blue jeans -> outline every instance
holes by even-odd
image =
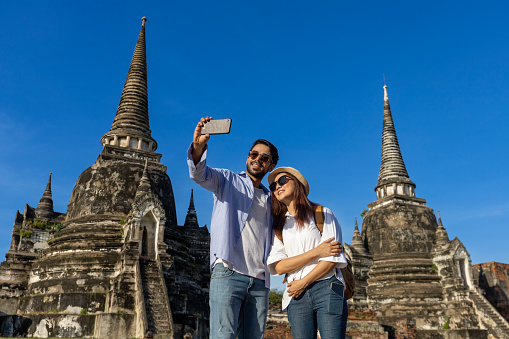
[[[292,298],[288,307],[288,318],[291,326],[292,334],[294,339],[310,339],[317,338],[317,327],[322,339],[344,339],[346,334],[346,325],[348,314],[348,308],[346,298],[344,298],[344,286],[335,276],[325,280],[317,281],[309,285],[298,298]]]
[[[265,281],[244,275],[233,271],[229,269],[222,264],[217,264],[213,269],[211,279],[209,296],[210,312],[210,339],[236,338],[243,339],[262,339],[264,334],[269,301],[269,289],[265,288]]]

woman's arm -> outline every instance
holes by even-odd
[[[342,248],[338,241],[333,241],[335,237],[331,237],[323,242],[318,246],[306,252],[299,255],[283,259],[273,264],[275,269],[278,274],[283,274],[291,272],[296,270],[305,265],[310,261],[317,258],[336,256],[342,252]],[[326,273],[325,271],[322,275]]]
[[[316,267],[302,279],[293,281],[287,284],[287,289],[288,295],[291,297],[296,298],[304,291],[307,286],[317,280],[336,267],[337,263],[333,262],[324,261],[320,261]]]
[[[327,239],[333,236],[341,245],[342,241],[342,236],[341,227],[338,222],[332,211],[324,206],[324,212],[325,216],[322,237],[322,239]],[[346,267],[347,263],[346,257],[345,257],[344,253],[339,254],[341,255],[328,257],[324,257],[317,259],[320,261],[325,261],[334,262],[339,266],[337,268]]]

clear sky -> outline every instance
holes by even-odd
[[[141,5],[139,1],[0,1],[0,132],[3,140],[0,150],[0,258],[8,251],[16,209],[22,212],[26,203],[36,207],[46,185],[49,172],[53,172],[53,195],[55,211],[65,212],[75,182],[82,171],[93,164],[101,151],[100,136],[110,130],[141,25],[141,16],[146,18],[150,126],[173,184],[179,225],[184,223],[191,189],[195,189],[195,201],[200,225],[211,223],[212,195],[189,180],[185,157],[195,125],[201,116],[233,119],[232,133],[210,139],[209,165],[244,171],[247,152],[254,139],[267,138],[280,149],[280,164],[298,168],[310,182],[310,199],[331,208],[342,225],[344,240],[351,244],[355,216],[359,215],[376,197],[374,190],[380,166],[383,101],[383,77],[385,73],[393,116],[404,160],[411,179],[417,186],[416,197],[427,199],[427,205],[440,213],[450,238],[458,237],[465,245],[474,263],[493,261],[509,263],[509,197],[508,193],[509,137],[509,4],[504,1],[222,1],[160,1]]]

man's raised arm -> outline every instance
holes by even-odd
[[[205,123],[213,119],[211,117],[206,117],[201,119],[197,125],[194,132],[193,140],[192,157],[195,165],[197,165],[201,158],[204,152],[206,145],[210,138],[210,134],[201,135],[201,131]]]

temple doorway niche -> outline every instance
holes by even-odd
[[[460,276],[463,282],[464,286],[468,288],[472,288],[473,286],[471,277],[472,275],[470,264],[470,261],[468,255],[464,251],[460,251],[456,253],[456,260]]]
[[[158,222],[151,210],[145,214],[141,220],[140,229],[141,237],[140,256],[146,259],[156,259],[156,253],[157,255],[156,247]]]
[[[463,281],[464,285],[468,286],[467,285],[467,281],[465,267],[465,260],[464,258],[460,258],[459,262],[460,268],[461,277]]]

